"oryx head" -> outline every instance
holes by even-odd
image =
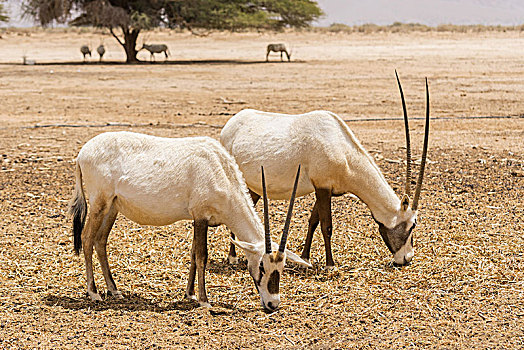
[[[297,189],[300,171],[300,165],[299,167],[296,176],[280,244],[277,251],[272,251],[272,245],[277,245],[271,241],[269,225],[268,204],[264,171],[262,166],[262,179],[264,214],[264,221],[265,241],[264,247],[258,247],[250,243],[233,240],[233,243],[245,251],[248,262],[248,268],[249,272],[252,277],[261,299],[261,303],[265,310],[270,312],[276,310],[280,303],[280,299],[279,288],[280,280],[287,257],[292,261],[309,267],[312,266],[296,255],[286,250],[286,246],[293,206]]]
[[[429,89],[426,77],[426,109],[425,132],[422,156],[419,174],[414,196],[413,201],[410,208],[410,203],[411,163],[411,158],[410,141],[408,121],[406,106],[402,88],[397,72],[395,72],[400,92],[403,110],[405,126],[407,157],[405,193],[401,201],[401,205],[393,227],[387,227],[383,224],[379,222],[379,231],[384,241],[388,248],[394,256],[394,262],[399,265],[405,265],[410,263],[413,257],[413,230],[416,225],[417,219],[417,209],[423,180],[427,154],[429,130]]]

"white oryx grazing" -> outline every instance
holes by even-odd
[[[109,294],[122,299],[111,274],[107,259],[106,246],[109,233],[119,212],[131,220],[140,224],[157,226],[170,224],[180,220],[194,220],[194,234],[186,297],[195,300],[195,276],[198,271],[198,302],[204,306],[209,306],[205,285],[205,271],[207,260],[207,232],[209,226],[226,225],[239,237],[233,243],[244,250],[248,261],[248,269],[254,281],[264,308],[271,311],[276,309],[280,302],[279,281],[286,259],[307,266],[311,265],[285,249],[291,212],[288,216],[278,252],[272,253],[271,246],[276,246],[269,237],[268,224],[266,220],[266,233],[256,213],[246,185],[235,161],[217,140],[207,137],[177,138],[163,138],[128,132],[107,132],[94,137],[83,146],[77,157],[75,191],[70,203],[70,213],[73,218],[74,251],[78,254],[83,247],[86,271],[88,296],[93,300],[101,300],[94,283],[92,262],[93,246],[96,250]],[[87,212],[83,181],[90,205],[89,217],[84,228]]]
[[[145,49],[149,51],[150,53],[150,61],[156,60],[155,59],[154,54],[157,53],[162,53],[162,51],[165,55],[165,57],[167,60],[169,51],[167,45],[163,44],[154,44],[150,45],[144,44],[140,50]]]
[[[84,45],[82,46],[81,46],[80,50],[83,55],[84,63],[86,60],[86,55],[89,55],[91,58],[91,50],[88,45]]]
[[[290,61],[291,56],[291,52],[288,52],[285,45],[286,44],[280,43],[276,44],[270,44],[267,46],[266,61],[267,63],[269,56],[270,52],[280,53],[281,61],[283,61],[283,53],[285,53],[287,57],[288,61]]]
[[[97,52],[99,55],[99,62],[101,62],[106,51],[104,46],[105,45],[101,44],[97,47]]]
[[[379,226],[379,231],[385,243],[393,255],[395,264],[405,265],[409,263],[413,256],[413,238],[412,231],[416,224],[418,204],[425,166],[429,131],[429,91],[426,78],[426,115],[425,134],[421,165],[413,202],[410,208],[411,157],[407,114],[401,86],[397,74],[397,80],[401,95],[405,124],[407,147],[407,169],[405,193],[402,199],[398,197],[388,183],[370,155],[366,151],[346,124],[339,116],[327,111],[316,111],[299,115],[291,115],[271,113],[254,110],[243,110],[231,118],[222,129],[220,138],[221,142],[236,160],[250,190],[254,203],[260,198],[261,189],[257,180],[260,176],[258,164],[264,164],[268,175],[268,197],[274,199],[287,199],[291,190],[289,183],[293,175],[293,170],[298,164],[302,165],[303,174],[297,192],[297,196],[302,196],[315,191],[316,199],[309,221],[308,232],[301,257],[308,262],[313,234],[320,221],[325,246],[327,266],[334,266],[331,249],[332,224],[331,207],[331,197],[351,193],[359,197],[370,209],[373,217]],[[235,260],[235,251],[233,246],[230,251],[230,262]]]

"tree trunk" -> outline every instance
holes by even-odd
[[[110,31],[113,36],[124,49],[126,54],[126,63],[134,63],[139,62],[136,56],[137,56],[138,51],[136,48],[136,44],[137,40],[140,30],[138,29],[132,29],[121,27],[124,37],[123,43],[118,36],[114,32],[112,28],[110,28]]]
[[[137,52],[136,46],[137,38],[140,30],[134,29],[130,31],[129,30],[125,31],[124,32],[124,46],[123,44],[126,54],[126,63],[134,63],[138,62],[137,56],[138,50]]]

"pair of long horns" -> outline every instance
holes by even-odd
[[[289,230],[293,207],[295,199],[298,182],[300,174],[300,164],[298,168],[291,197],[289,205],[286,219],[279,247],[279,252],[282,253],[285,251]],[[265,250],[266,254],[271,254],[272,252],[269,223],[268,204],[266,185],[264,170],[263,166],[261,167],[262,175],[263,201],[264,210],[264,220],[265,242]]]
[[[427,153],[429,133],[430,108],[428,83],[426,77],[425,81],[426,91],[426,107],[425,130],[423,149],[419,174],[415,191],[415,193],[412,205],[412,210],[416,210],[418,207],[418,203],[420,196],[424,174]],[[396,69],[395,73],[400,92],[403,110],[406,140],[406,177],[405,192],[409,197],[411,191],[410,187],[411,179],[411,155],[410,140],[407,111],[405,100],[400,81]]]

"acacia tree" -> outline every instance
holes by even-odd
[[[6,12],[2,3],[1,4],[2,0],[0,0],[0,22],[7,22],[9,21],[9,17],[6,14]]]
[[[287,27],[304,27],[309,26],[311,22],[321,16],[322,12],[315,1],[311,0],[25,0],[24,9],[26,14],[36,19],[44,26],[54,23],[69,23],[73,25],[90,25],[98,27],[106,27],[124,49],[126,53],[128,63],[137,62],[137,51],[136,46],[138,35],[142,30],[160,26],[171,28],[186,28],[192,31],[197,28],[212,29],[224,29],[233,31],[246,28],[269,29],[279,29]]]

